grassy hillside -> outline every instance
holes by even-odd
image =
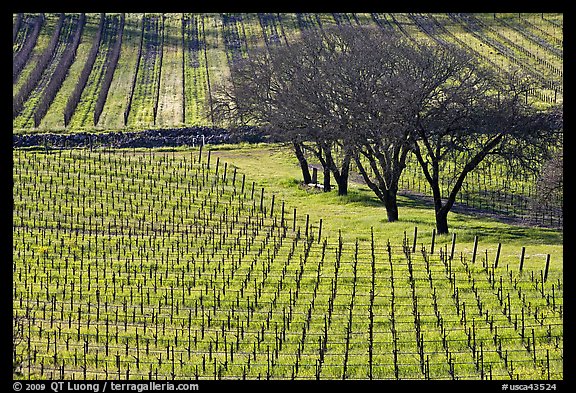
[[[229,72],[230,63],[244,56],[249,48],[284,45],[297,38],[302,31],[314,31],[320,34],[323,29],[340,24],[366,25],[401,31],[410,37],[463,46],[496,68],[518,67],[538,80],[542,87],[532,92],[530,99],[541,103],[560,102],[563,96],[563,14],[425,14],[375,13],[291,14],[287,13],[205,14],[139,14],[127,13],[125,19],[120,55],[101,118],[94,124],[94,103],[102,87],[103,76],[110,65],[107,55],[121,31],[118,26],[119,14],[106,14],[105,28],[101,39],[97,62],[90,75],[86,89],[76,110],[78,114],[68,126],[64,125],[63,108],[79,78],[97,30],[100,14],[87,14],[87,21],[75,59],[46,115],[36,128],[30,118],[35,110],[44,85],[39,84],[25,103],[24,110],[13,119],[13,132],[67,132],[179,127],[190,125],[212,125],[209,112],[212,90]],[[59,15],[47,13],[39,35],[24,69],[13,85],[13,96],[18,93],[47,46]],[[24,14],[16,26],[16,14],[13,19],[17,30],[13,46],[13,55],[21,51],[27,39],[31,37],[35,14]],[[59,49],[42,75],[41,82],[53,77],[56,64],[62,54]],[[71,30],[66,28],[78,14],[67,14],[63,31],[58,40],[58,48],[62,48]]]
[[[15,352],[21,378],[64,379],[435,379],[563,379],[563,327],[562,232],[543,229],[518,227],[479,217],[456,214],[451,217],[456,238],[452,252],[452,237],[438,237],[432,250],[431,211],[408,197],[401,198],[401,220],[392,224],[382,221],[382,210],[362,186],[356,185],[348,198],[316,194],[298,187],[293,163],[280,148],[260,148],[210,151],[187,150],[95,151],[14,151],[13,287],[14,333],[21,338]],[[414,225],[419,229],[414,243]],[[477,235],[476,253],[472,246]]]
[[[563,325],[564,303],[562,199],[530,209],[536,177],[508,171],[496,161],[484,162],[468,175],[448,217],[449,235],[437,235],[429,188],[414,160],[409,158],[400,183],[398,221],[388,223],[385,208],[352,167],[348,196],[302,184],[299,164],[289,148],[279,144],[249,144],[117,149],[92,147],[86,149],[40,146],[13,149],[13,240],[12,244],[13,376],[17,379],[130,379],[153,380],[229,379],[558,380],[564,379]],[[418,38],[463,46],[496,68],[521,67],[541,84],[527,99],[539,106],[563,101],[563,14],[447,14],[359,13],[163,14],[157,13],[87,14],[84,26],[80,14],[13,14],[13,134],[153,130],[213,124],[209,114],[212,90],[230,74],[230,64],[245,56],[250,48],[289,44],[304,31],[316,31],[341,24],[368,25]],[[82,35],[69,68],[63,65],[80,27]],[[33,125],[48,92],[54,98],[37,127]],[[66,121],[65,109],[74,93],[79,97],[74,111]],[[62,84],[50,93],[50,81],[65,72]],[[73,92],[82,77],[87,82],[81,92]],[[310,167],[319,168],[317,160],[308,155]]]

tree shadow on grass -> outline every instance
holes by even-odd
[[[465,230],[468,233],[476,233],[482,236],[491,237],[501,240],[511,240],[524,239],[531,242],[541,244],[552,244],[563,245],[563,231],[558,228],[552,228],[533,225],[521,217],[493,213],[489,211],[470,207],[463,204],[455,203],[450,213],[448,220],[449,226],[451,231]],[[399,196],[399,211],[403,207],[408,207],[416,209],[429,209],[432,215],[434,211],[432,197],[415,193],[403,191]],[[504,228],[501,224],[505,224]]]
[[[375,195],[367,193],[365,190],[360,189],[358,190],[349,190],[347,195],[341,196],[338,198],[344,203],[351,203],[358,204],[362,206],[380,208],[378,207],[384,208],[384,205]]]
[[[449,219],[449,224],[452,223],[452,230],[455,231],[462,229],[471,234],[477,234],[486,238],[492,238],[498,242],[504,242],[508,240],[517,240],[524,239],[527,244],[538,244],[563,245],[563,232],[555,229],[525,225],[505,223],[506,227],[498,226],[487,226],[485,221],[479,222],[455,218]],[[486,219],[493,221],[499,221],[497,220]]]
[[[472,208],[456,202],[449,215],[448,221],[451,232],[457,232],[462,234],[460,241],[472,241],[474,234],[497,241],[524,239],[528,242],[538,244],[548,244],[563,245],[563,232],[556,228],[550,228],[535,226],[518,217],[495,214],[489,211]],[[400,214],[400,221],[419,223],[430,225],[434,225],[434,210],[432,197],[402,190],[398,195],[398,206]],[[349,190],[348,195],[338,197],[342,204],[351,203],[364,207],[385,209],[384,204],[367,188],[361,187],[353,190]],[[404,208],[429,211],[430,219],[419,218],[413,220],[402,218],[402,212]]]
[[[369,188],[359,188],[356,190],[349,190],[348,195],[340,196],[341,200],[346,203],[356,203],[362,206],[371,207],[378,207],[385,209],[384,203],[375,196]],[[433,214],[433,205],[431,199],[429,201],[424,198],[415,197],[409,194],[399,193],[397,202],[399,210],[406,207],[416,209],[429,209]]]

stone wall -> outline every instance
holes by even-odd
[[[56,148],[108,147],[119,148],[131,148],[144,147],[149,148],[160,147],[197,146],[203,143],[208,144],[238,143],[243,142],[253,143],[266,142],[276,142],[277,140],[261,129],[254,127],[243,127],[231,132],[223,128],[203,127],[200,126],[176,129],[163,129],[128,132],[89,133],[85,132],[81,133],[61,134],[50,133],[38,134],[19,134],[13,135],[13,148],[21,147],[44,146]]]

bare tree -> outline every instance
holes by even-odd
[[[414,49],[404,37],[392,32],[384,32],[380,30],[351,28],[339,30],[343,39],[349,42],[350,53],[338,65],[341,71],[333,70],[336,77],[334,91],[340,91],[338,105],[340,111],[347,114],[345,142],[353,149],[353,157],[357,168],[367,185],[384,204],[389,222],[398,221],[397,196],[399,181],[406,164],[406,160],[414,145],[413,130],[409,127],[403,107],[409,99],[405,94],[406,88],[405,84],[410,82],[406,75]]]
[[[418,49],[418,56],[413,60],[414,74],[406,87],[412,87],[405,92],[410,99],[403,108],[409,116],[418,143],[414,145],[414,153],[432,190],[438,234],[448,233],[447,217],[466,178],[485,158],[498,156],[513,166],[537,168],[553,145],[552,140],[557,139],[557,132],[562,128],[561,109],[540,110],[529,104],[525,98],[527,93],[533,87],[533,82],[514,71],[497,73],[484,67],[461,48],[435,45],[421,45]],[[449,179],[451,184],[448,195],[442,195],[440,184],[442,178]],[[452,162],[456,165],[447,172],[445,162]]]
[[[233,125],[254,124],[264,126],[293,146],[303,172],[305,182],[310,182],[308,167],[304,152],[308,152],[315,156],[324,168],[324,191],[331,191],[330,176],[332,175],[338,185],[338,193],[343,196],[347,191],[349,168],[352,157],[352,151],[347,144],[342,142],[342,118],[334,96],[329,90],[330,82],[342,48],[336,49],[335,35],[327,35],[317,36],[311,33],[302,35],[302,39],[287,47],[268,48],[270,52],[256,49],[250,52],[248,57],[237,62],[232,66],[230,79],[215,91],[214,108],[215,118]]]
[[[228,127],[232,132],[239,127],[245,125],[257,125],[266,129],[271,133],[277,131],[273,121],[274,115],[279,107],[274,94],[274,85],[279,83],[281,78],[279,75],[274,76],[273,64],[267,52],[261,49],[252,49],[248,58],[236,61],[231,68],[231,73],[230,77],[214,88],[212,96],[213,103],[212,108],[212,115],[216,122]],[[300,165],[305,183],[311,183],[311,178],[307,161],[302,144],[302,138],[298,138],[298,127],[291,131],[291,136],[280,135],[280,140],[292,145]],[[287,129],[290,123],[285,123],[282,129]]]
[[[325,173],[325,189],[330,189],[329,173],[335,178],[340,195],[346,194],[350,165],[353,161],[369,187],[384,204],[389,222],[398,220],[397,196],[399,180],[405,167],[408,155],[414,153],[432,190],[438,234],[448,232],[447,217],[467,175],[488,157],[498,156],[509,164],[535,168],[546,156],[551,145],[550,140],[562,126],[561,110],[537,110],[524,99],[532,86],[530,81],[514,71],[498,74],[483,67],[478,60],[460,47],[410,41],[396,34],[366,27],[341,27],[333,29],[324,29],[321,35],[305,34],[290,46],[251,52],[246,60],[240,61],[232,67],[231,78],[220,92],[215,106],[218,118],[266,125],[293,145],[306,179],[307,164],[303,151],[309,151],[322,163]],[[442,195],[441,179],[448,179],[452,185],[447,195]],[[447,173],[445,169],[447,161],[457,163],[456,167]]]

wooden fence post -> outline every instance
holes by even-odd
[[[453,233],[452,238],[451,252],[450,256],[450,260],[453,260],[454,253],[455,247],[456,237],[456,233]]]
[[[496,252],[495,263],[495,268],[499,267],[498,266],[498,264],[501,248],[501,243],[498,243],[497,254]]]

